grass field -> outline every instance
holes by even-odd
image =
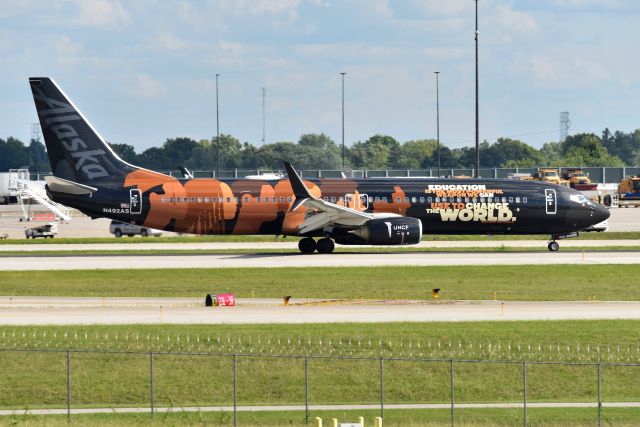
[[[172,414],[156,413],[152,422],[149,414],[122,414],[72,415],[73,422],[83,426],[149,426],[153,425],[188,426],[198,425],[221,426],[233,425],[232,413],[209,413],[201,412]],[[262,412],[238,413],[238,424],[244,427],[265,426],[292,426],[299,427],[313,425],[313,417],[322,417],[324,426],[331,426],[330,422],[332,418],[336,418],[341,422],[356,422],[359,416],[364,416],[365,426],[373,426],[375,417],[380,415],[378,411],[362,410],[360,411],[311,411],[310,416],[311,422],[306,425],[303,412]],[[528,425],[556,427],[564,426],[577,427],[597,424],[597,412],[595,408],[581,409],[537,409],[529,408],[527,412]],[[496,409],[457,409],[454,413],[457,426],[475,427],[482,426],[506,426],[521,425],[523,421],[523,409],[500,410]],[[438,427],[451,425],[449,410],[390,410],[386,409],[384,427]],[[0,418],[0,426],[17,426],[30,427],[53,426],[68,426],[66,414],[56,416],[16,416]],[[640,421],[637,408],[602,408],[602,425],[613,425],[623,427],[637,426]]]
[[[253,242],[296,241],[300,238],[290,236],[286,238],[270,236],[240,235],[222,235],[218,236],[188,236],[141,238],[118,238],[113,237],[97,238],[66,238],[44,239],[12,239],[0,240],[0,245],[7,244],[45,244],[86,243],[123,243],[127,244],[138,243],[174,243],[213,242]],[[426,241],[461,241],[522,240],[538,240],[547,241],[550,235],[433,235],[424,235],[422,239]],[[590,233],[583,233],[575,240],[640,240],[640,232],[592,232]]]
[[[597,346],[609,358],[611,353],[637,358],[640,338],[640,321],[567,321],[562,322],[511,322],[400,324],[291,325],[197,326],[121,326],[0,328],[3,339],[1,347],[43,347],[42,336],[46,331],[48,339],[73,348],[103,348],[116,345],[116,335],[121,337],[118,347],[123,349],[127,334],[131,351],[181,336],[182,349],[198,350],[197,337],[204,346],[204,336],[220,337],[222,345],[209,346],[209,350],[229,351],[229,342],[269,339],[274,353],[283,353],[292,347],[285,341],[315,337],[332,343],[325,353],[342,354],[348,351],[347,341],[359,341],[377,352],[382,341],[385,355],[407,353],[409,345],[440,346],[440,356],[460,358],[462,350],[482,343],[488,363],[455,362],[455,396],[458,403],[486,402],[492,403],[521,401],[523,395],[522,364],[501,363],[502,358],[521,360],[575,360]],[[127,354],[72,352],[71,357],[71,394],[73,407],[100,407],[145,406],[149,404],[150,353]],[[233,357],[214,354],[206,355],[154,354],[154,401],[156,406],[200,406],[233,404]],[[0,408],[66,407],[66,352],[35,352],[0,351]],[[380,361],[374,357],[370,359],[313,358],[308,360],[309,404],[376,404],[380,398]],[[237,393],[239,405],[302,405],[305,400],[304,358],[237,356]],[[450,398],[450,363],[446,359],[439,361],[384,360],[385,403],[448,403]],[[597,367],[593,365],[529,364],[527,368],[527,402],[594,402],[597,398]],[[640,366],[601,366],[601,395],[604,402],[640,400]],[[510,424],[519,418],[519,410],[467,411],[470,425]],[[547,420],[593,420],[594,408],[577,410],[539,411],[538,415]],[[254,414],[241,414],[246,423],[284,425],[278,414]],[[640,413],[635,409],[615,414],[619,419],[631,424],[640,422]],[[422,419],[426,415],[411,415],[413,411],[398,411],[398,426]],[[221,417],[221,414],[173,415],[176,423],[194,421],[191,417]],[[528,353],[527,346],[552,344],[551,350],[538,354]],[[432,421],[447,422],[448,411],[433,411]],[[286,415],[294,421],[302,422],[301,413]],[[115,419],[133,419],[137,417],[117,415]],[[89,336],[80,346],[84,330]],[[228,413],[220,425],[229,423]],[[303,353],[293,344],[297,354]]]
[[[414,266],[357,268],[343,267],[272,268],[268,269],[244,268],[136,270],[135,275],[129,270],[12,271],[0,272],[0,295],[29,296],[182,297],[201,297],[210,292],[232,292],[238,297],[279,298],[287,294],[297,298],[377,299],[430,299],[432,288],[440,288],[440,300],[582,300],[640,300],[640,278],[637,265],[541,265],[535,266],[455,266],[418,267]]]

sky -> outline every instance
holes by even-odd
[[[172,137],[210,138],[216,134],[215,74],[219,74],[220,131],[256,145],[262,144],[262,87],[266,88],[266,142],[295,141],[304,133],[324,133],[341,143],[341,72],[345,72],[345,141],[348,146],[378,133],[390,135],[400,141],[436,137],[436,70],[439,74],[440,136],[442,143],[454,149],[475,143],[474,0],[214,0],[192,1],[156,0],[0,0],[0,138],[13,136],[27,142],[37,118],[28,84],[28,76],[52,76],[108,142],[132,144],[139,153]],[[605,128],[627,132],[640,128],[640,57],[637,45],[640,35],[640,2],[633,0],[479,0],[479,58],[480,140],[494,141],[498,137],[515,137],[536,147],[559,138],[559,112],[570,112],[570,134],[584,132],[600,133]]]

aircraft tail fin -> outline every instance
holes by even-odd
[[[90,186],[98,185],[102,182],[109,182],[115,180],[122,180],[129,172],[138,169],[120,159],[53,80],[47,77],[33,77],[29,80],[40,122],[53,174],[57,177],[67,181]]]

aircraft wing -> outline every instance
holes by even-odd
[[[295,196],[296,197],[290,211],[294,211],[302,205],[309,210],[303,222],[299,227],[299,234],[304,234],[333,224],[356,227],[361,225],[377,216],[373,214],[360,211],[328,202],[311,194],[301,178],[289,162],[285,162],[285,167]]]

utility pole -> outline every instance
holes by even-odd
[[[345,123],[344,116],[344,80],[346,73],[347,72],[341,72],[342,80],[342,171],[346,170],[345,169],[345,134],[344,127]]]
[[[216,155],[217,159],[216,176],[217,179],[220,179],[221,162],[220,157],[220,144],[219,121],[219,107],[218,84],[218,79],[221,74],[215,74],[216,80],[216,127],[217,131],[216,136]]]
[[[440,177],[441,175],[440,151],[440,145],[439,122],[439,71],[435,71],[436,81],[436,100],[437,122],[437,176]]]
[[[479,146],[479,90],[478,67],[478,37],[479,33],[478,28],[478,0],[475,0],[475,133],[476,155],[475,177],[479,178],[480,163]]]
[[[265,110],[266,112],[265,105],[266,93],[266,89],[264,86],[262,89],[262,143],[264,144],[266,140],[266,115]]]

